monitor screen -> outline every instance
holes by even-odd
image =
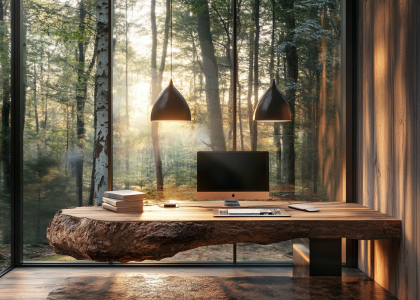
[[[197,192],[257,192],[269,192],[269,152],[263,152],[245,151],[237,152],[201,151],[197,153]]]

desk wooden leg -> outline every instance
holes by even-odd
[[[333,239],[316,239],[301,238],[297,239],[293,239],[293,277],[316,276],[342,276],[342,256],[341,252],[342,246],[341,238]]]

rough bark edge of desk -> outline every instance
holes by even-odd
[[[263,222],[255,221],[206,221],[196,222],[146,221],[126,222],[94,220],[87,218],[81,218],[63,214],[61,210],[56,213],[47,230],[47,238],[51,247],[59,254],[71,256],[80,260],[88,260],[100,262],[122,262],[152,260],[160,260],[167,257],[171,257],[178,253],[203,246],[242,243],[270,244],[297,238],[344,238],[365,240],[376,239],[401,239],[401,224],[395,221],[336,221],[332,220],[320,221],[267,221]]]

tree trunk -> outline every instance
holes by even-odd
[[[9,48],[8,44],[9,40],[7,36],[7,26],[4,21],[5,10],[3,1],[0,1],[0,46],[1,44],[0,53],[2,75],[1,82],[3,94],[2,95],[1,136],[1,150],[3,170],[3,187],[2,192],[6,207],[10,207],[11,203],[10,189],[11,183],[11,157],[10,146],[11,148],[10,140],[11,136],[10,119],[11,104],[10,95],[10,76],[9,78],[10,71]],[[11,244],[10,225],[10,216],[7,214],[3,216],[3,229],[2,227],[3,237],[2,242],[5,244]]]
[[[279,185],[280,184],[282,180],[282,164],[281,159],[282,161],[282,153],[280,137],[281,138],[280,124],[282,124],[277,122],[275,123],[274,124],[274,144],[276,151],[276,181]]]
[[[250,139],[252,144],[252,138],[254,134],[253,129],[254,131],[253,122],[253,112],[252,99],[253,77],[253,68],[254,60],[253,62],[254,54],[254,32],[251,31],[250,33],[248,60],[249,64],[248,71],[248,92],[247,96],[248,114],[248,122],[250,133]]]
[[[317,141],[318,139],[318,132],[317,134],[318,128],[318,101],[313,101],[312,106],[312,131],[313,135],[312,142],[312,148],[314,158],[312,161],[312,190],[315,194],[319,191],[317,189],[318,185],[318,170],[319,154]],[[320,72],[316,70],[316,84],[315,95],[314,100],[320,93]]]
[[[27,89],[29,81],[28,82],[29,66],[30,61],[28,58],[27,39],[27,26],[24,25],[23,28],[23,92],[23,110],[22,114],[23,118],[22,122],[23,124],[23,132],[25,128],[26,118],[27,95]],[[27,18],[24,13],[23,20],[23,24],[27,24]]]
[[[163,75],[165,68],[167,52],[169,38],[169,34],[170,18],[171,14],[170,12],[171,8],[170,3],[171,5],[171,0],[166,0],[166,14],[165,21],[164,36],[162,53],[161,62],[159,69],[158,78],[158,85],[157,85],[159,93],[161,92],[162,88]]]
[[[93,162],[91,176],[91,181],[89,197],[88,201],[88,205],[93,205],[94,203],[94,193],[95,179],[96,163],[95,154],[93,150]],[[94,128],[96,128],[97,124],[97,118],[95,113],[94,120]],[[96,99],[95,97],[95,102],[94,107],[96,107]],[[96,94],[96,90],[95,93]],[[96,97],[96,95],[94,96]]]
[[[328,126],[327,119],[327,45],[328,47],[326,38],[321,38],[321,46],[319,56],[319,60],[322,64],[322,70],[320,74],[319,91],[319,98],[317,114],[318,119],[317,126],[317,145],[318,149],[317,154],[322,153],[326,153],[327,143],[327,139],[332,137],[327,135],[327,130]],[[326,181],[328,177],[328,171],[326,168],[326,161],[324,155],[318,155],[317,160],[318,158],[318,171],[320,175],[320,187],[325,188],[327,185]],[[325,7],[321,14],[321,28],[325,29],[327,18],[325,18]],[[330,153],[330,158],[334,154]]]
[[[38,107],[37,90],[37,74],[36,70],[37,66],[38,65],[34,64],[33,83],[34,110],[35,120],[35,130],[37,137],[36,141],[37,149],[37,156],[40,157],[40,147],[39,128],[40,130],[39,123]]]
[[[85,78],[84,74],[85,60],[85,52],[84,41],[78,41],[78,66],[77,75],[76,98],[76,114],[77,118],[76,122],[77,126],[76,134],[77,134],[75,167],[76,183],[76,202],[79,206],[83,206],[83,168],[85,133],[84,115],[85,101]],[[85,29],[85,21],[86,13],[83,1],[80,1],[79,8],[79,15],[80,19],[79,28],[79,32],[83,33]]]
[[[233,114],[233,93],[232,95],[233,87],[233,63],[232,59],[231,46],[232,42],[231,40],[230,25],[228,21],[223,18],[215,4],[215,2],[210,2],[213,9],[217,14],[226,34],[226,42],[224,47],[225,51],[226,59],[228,63],[230,79],[228,94],[228,100],[227,104],[228,112],[228,135],[227,139],[229,142],[232,138],[233,128],[233,118],[229,117]],[[223,86],[222,104],[224,105],[224,88]],[[233,6],[233,1],[232,4]]]
[[[85,134],[84,113],[85,104],[87,99],[87,87],[91,72],[95,64],[97,55],[97,42],[95,39],[93,54],[87,70],[85,70],[85,66],[86,50],[88,45],[88,41],[79,41],[78,46],[78,76],[76,96],[77,124],[77,156],[75,164],[76,186],[76,198],[79,206],[83,206],[83,175],[84,153]],[[85,20],[87,13],[82,2],[80,2],[80,17],[79,32],[84,34],[86,23],[85,25]],[[93,166],[91,180],[91,186],[94,180],[92,179],[96,164],[95,160],[93,158]],[[92,185],[88,202],[93,204],[93,198]],[[96,121],[97,116],[95,114],[94,119],[94,128],[96,128],[97,120]],[[96,85],[94,93],[96,97]],[[93,102],[96,103],[96,98]]]
[[[125,67],[126,83],[126,111],[125,134],[126,138],[125,143],[125,173],[126,178],[125,183],[125,188],[127,191],[130,187],[129,186],[129,176],[128,179],[129,173],[129,155],[130,155],[129,151],[130,147],[129,142],[129,110],[128,103],[129,99],[128,82],[128,1],[126,0],[125,5],[125,35],[126,39],[125,48],[126,63]]]
[[[242,91],[242,87],[238,79],[238,113],[239,123],[240,137],[241,147],[241,151],[244,151],[244,138],[243,134],[242,117],[241,101]]]
[[[287,44],[285,48],[287,68],[287,83],[291,86],[286,89],[286,97],[290,106],[292,114],[292,122],[285,123],[283,131],[284,136],[283,141],[284,150],[283,154],[284,160],[283,160],[285,172],[285,180],[287,184],[295,185],[295,156],[294,133],[295,106],[297,81],[298,77],[298,59],[296,46],[294,44],[294,36],[295,22],[294,13],[291,11],[294,6],[294,0],[281,0],[281,5],[285,12],[285,19],[287,35],[286,38]]]
[[[211,148],[215,151],[226,151],[226,146],[223,129],[222,113],[221,110],[219,92],[218,67],[210,27],[210,17],[208,3],[206,0],[198,0],[197,5],[198,9],[197,18],[197,26],[200,44],[204,72],[206,80],[205,85],[207,105],[209,115]]]
[[[95,188],[95,181],[96,163],[95,152],[95,148],[94,146],[92,155],[93,161],[91,176],[91,181],[89,197],[88,201],[88,205],[93,205],[94,203],[94,199],[95,191],[94,186]],[[94,91],[94,109],[96,109],[97,105],[97,87],[95,84]],[[94,64],[97,53],[97,40],[95,40],[94,57],[92,58],[91,65]],[[97,115],[98,114],[94,113],[94,130],[96,130],[97,124]]]
[[[276,69],[275,73],[276,79],[276,83],[279,84],[280,82],[280,68],[281,56],[279,51],[276,56],[277,61],[276,62]],[[280,42],[277,43],[280,44]]]
[[[275,0],[272,0],[272,27],[271,36],[270,55],[270,79],[270,84],[273,80],[275,75],[274,66],[274,56],[275,50],[274,52],[275,36]]]
[[[275,53],[274,49],[275,41],[275,0],[272,0],[272,25],[271,38],[270,61],[270,84],[273,80],[275,75],[277,75],[276,80],[278,85],[279,81],[278,74],[279,62],[280,60],[278,55],[277,58],[277,74],[274,69],[274,63]],[[276,181],[279,185],[281,182],[281,174],[282,176],[281,167],[282,167],[281,160],[282,153],[281,149],[280,134],[280,123],[274,123],[274,136],[273,140],[276,151]]]
[[[259,0],[255,0],[254,6],[255,20],[255,34],[254,51],[255,55],[254,70],[254,105],[253,110],[255,109],[258,102],[258,95],[259,87],[258,89],[259,79],[258,73],[259,69],[259,37],[260,33],[259,16],[259,8],[260,4]],[[258,128],[257,126],[258,124],[257,122],[253,122],[253,133],[251,141],[251,151],[257,151]]]
[[[158,96],[159,90],[158,92],[157,79],[158,76],[157,71],[157,34],[156,17],[155,10],[156,4],[156,0],[151,0],[151,16],[152,38],[152,46],[151,69],[152,78],[151,89],[151,96],[152,104]],[[154,160],[156,177],[157,189],[159,191],[163,190],[163,171],[162,164],[160,147],[158,129],[158,122],[152,122],[152,137]]]
[[[108,56],[108,51],[112,50],[108,48],[108,33],[110,29],[108,25],[108,8],[109,0],[98,0],[97,5],[97,34],[96,39],[98,47],[97,52],[97,70],[95,78],[95,87],[97,90],[95,113],[97,117],[97,125],[94,144],[96,162],[95,163],[95,205],[101,205],[102,203],[103,194],[108,188],[108,160],[109,150],[108,139],[111,133],[109,131],[108,114],[109,100],[108,67],[109,63]]]

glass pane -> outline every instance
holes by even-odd
[[[0,67],[1,71],[0,82],[0,95],[2,104],[1,109],[1,125],[0,133],[1,137],[0,142],[0,180],[1,184],[0,189],[0,273],[5,269],[11,265],[11,197],[10,193],[11,179],[11,156],[10,143],[11,139],[10,116],[11,108],[10,73],[11,41],[10,2],[5,1],[0,3]]]
[[[231,83],[231,54],[227,49],[231,48],[231,33],[232,21],[230,13],[230,2],[212,2],[211,7],[207,1],[187,2],[177,0],[173,1],[173,44],[171,52],[170,11],[170,0],[134,1],[116,1],[114,33],[115,37],[113,106],[114,112],[114,189],[130,189],[146,192],[146,204],[151,205],[168,200],[196,201],[196,152],[203,150],[232,150],[232,123],[231,108],[232,104]],[[192,115],[192,122],[150,122],[152,105],[162,90],[166,88],[171,77],[175,86],[183,96],[188,104]],[[232,245],[198,248],[161,261],[207,261],[232,260]]]
[[[325,2],[299,2],[299,6],[293,6],[294,1],[284,1],[273,7],[272,2],[247,2],[243,3],[240,16],[241,20],[240,50],[238,55],[241,92],[239,94],[238,150],[270,151],[270,200],[287,201],[294,203],[312,201],[342,201],[343,197],[343,119],[340,87],[340,0],[333,0]],[[256,123],[251,120],[253,110],[261,96],[270,88],[273,78],[289,102],[293,116],[292,122],[284,123]],[[268,245],[238,245],[237,261],[243,261],[290,260],[291,242]],[[269,252],[278,246],[277,254]]]
[[[98,55],[103,49],[97,51],[95,44],[102,28],[97,21],[97,8],[104,9],[94,1],[56,1],[24,0],[24,73],[25,95],[24,159],[24,219],[23,223],[24,247],[24,261],[70,261],[74,258],[56,254],[49,246],[46,237],[46,232],[49,222],[57,211],[63,208],[93,204],[92,170],[94,165],[93,150],[95,132],[94,127],[95,123],[94,114],[95,96],[105,94],[98,84],[96,63]]]

